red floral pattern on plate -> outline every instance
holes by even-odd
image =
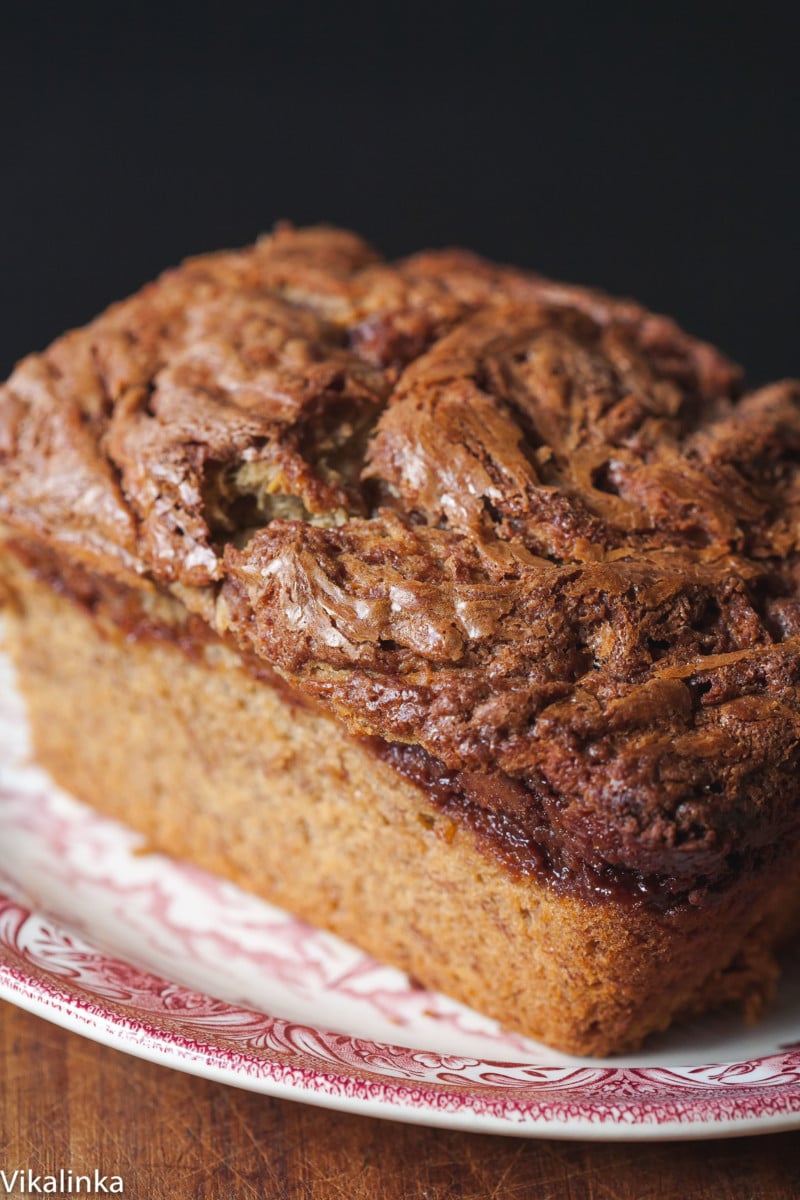
[[[132,1048],[147,1040],[154,1047],[173,1048],[189,1063],[227,1068],[251,1087],[255,1081],[289,1084],[301,1098],[348,1097],[414,1111],[422,1121],[427,1113],[464,1111],[523,1124],[571,1122],[617,1126],[725,1122],[800,1112],[800,1051],[788,1052],[749,1062],[676,1068],[547,1067],[523,1062],[496,1062],[438,1054],[365,1040],[248,1011],[182,987],[105,954],[7,896],[0,896],[0,975],[6,991],[23,1002],[36,1000],[56,1013],[67,1012],[88,1030],[97,1029],[97,1019]]]

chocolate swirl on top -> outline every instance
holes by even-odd
[[[765,854],[800,824],[800,385],[787,381],[741,396],[740,372],[719,353],[638,306],[449,251],[387,264],[350,233],[282,228],[250,249],[194,259],[18,367],[0,394],[0,519],[94,570],[136,586],[170,588],[186,606],[332,710],[354,731],[421,748],[448,769],[478,778],[500,772],[514,787],[483,790],[488,799],[528,788],[550,838],[598,870],[608,866],[707,882],[721,878],[746,856]]]

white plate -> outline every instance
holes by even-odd
[[[380,966],[359,951],[196,869],[142,851],[140,838],[61,793],[43,772],[28,763],[26,724],[8,664],[0,657],[0,995],[65,1027],[143,1058],[250,1090],[370,1115],[461,1129],[529,1136],[611,1139],[657,1139],[726,1136],[800,1127],[800,968],[786,977],[767,1021],[747,1028],[736,1018],[701,1019],[653,1042],[645,1053],[604,1062],[571,1058],[502,1031],[496,1024],[448,999],[413,987],[402,973]]]

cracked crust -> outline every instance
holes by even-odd
[[[387,264],[355,236],[331,230],[282,228],[250,249],[194,259],[20,365],[0,393],[0,517],[17,533],[52,546],[60,555],[136,587],[163,589],[359,732],[421,747],[448,770],[503,774],[536,795],[552,840],[589,865],[658,874],[697,894],[737,872],[764,867],[781,842],[798,834],[800,715],[800,387],[787,381],[741,396],[740,372],[720,354],[640,307],[447,250]]]

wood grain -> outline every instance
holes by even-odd
[[[251,1197],[291,1200],[567,1200],[794,1200],[800,1195],[800,1134],[686,1144],[604,1144],[524,1140],[441,1131],[347,1115],[246,1093],[152,1065],[82,1039],[3,1003],[0,1007],[0,1169],[30,1168],[45,1173],[66,1169],[122,1175],[127,1196],[171,1200],[247,1200]]]

